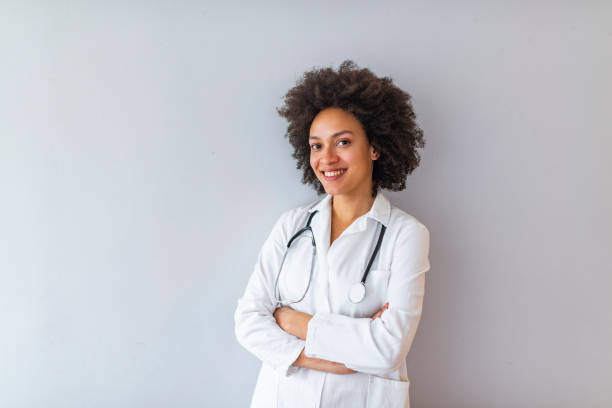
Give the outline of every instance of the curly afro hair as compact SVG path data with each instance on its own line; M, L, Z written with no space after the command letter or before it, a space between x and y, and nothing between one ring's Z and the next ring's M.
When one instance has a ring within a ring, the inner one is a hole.
M284 97L284 106L276 109L280 116L286 118L289 123L286 135L294 149L292 157L297 160L296 168L303 170L302 183L312 185L319 195L326 191L310 166L310 154L309 135L311 123L320 111L329 107L337 107L349 112L359 120L369 142L380 156L374 162L372 178L373 184L372 196L375 197L379 189L384 188L393 191L400 191L406 188L406 177L420 164L420 156L416 149L425 147L423 132L416 123L416 117L412 107L410 95L394 85L389 77L380 78L367 68L359 69L353 61L345 60L339 67L337 72L330 68L316 68L304 73L295 86L288 91Z

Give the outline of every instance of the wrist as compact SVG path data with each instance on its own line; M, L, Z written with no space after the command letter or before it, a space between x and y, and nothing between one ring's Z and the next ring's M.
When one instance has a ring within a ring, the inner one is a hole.
M304 350L303 348L301 352L299 355L292 365L294 366L301 367L306 367L305 363L305 359L307 358L304 354Z

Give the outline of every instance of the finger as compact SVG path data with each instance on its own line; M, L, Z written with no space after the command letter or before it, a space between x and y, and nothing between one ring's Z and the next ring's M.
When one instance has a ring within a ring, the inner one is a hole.
M388 307L389 303L387 302L386 304L381 307L381 309L375 313L372 317L372 319L374 319L381 316L384 311L388 309Z
M381 309L377 311L372 317L373 319L377 318L381 316L384 310L385 309Z

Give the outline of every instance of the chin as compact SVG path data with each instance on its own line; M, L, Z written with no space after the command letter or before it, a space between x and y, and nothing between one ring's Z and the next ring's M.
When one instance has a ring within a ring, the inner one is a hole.
M326 193L332 195L338 195L343 193L343 190L338 188L333 188L333 187L331 188L325 188Z

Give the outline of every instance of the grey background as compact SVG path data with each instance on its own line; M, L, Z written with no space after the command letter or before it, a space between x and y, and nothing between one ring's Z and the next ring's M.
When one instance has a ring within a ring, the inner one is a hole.
M413 407L610 407L612 354L611 186L612 4L604 1L544 2L294 2L138 2L2 1L0 12L0 407L245 407L250 400L260 362L238 345L233 332L233 313L264 240L281 211L317 198L313 190L302 185L284 135L286 123L273 110L301 73L315 66L337 65L348 58L385 76L410 93L427 142L420 167L409 177L406 191L387 194L393 203L428 225L431 235L431 261L422 320L408 359Z

